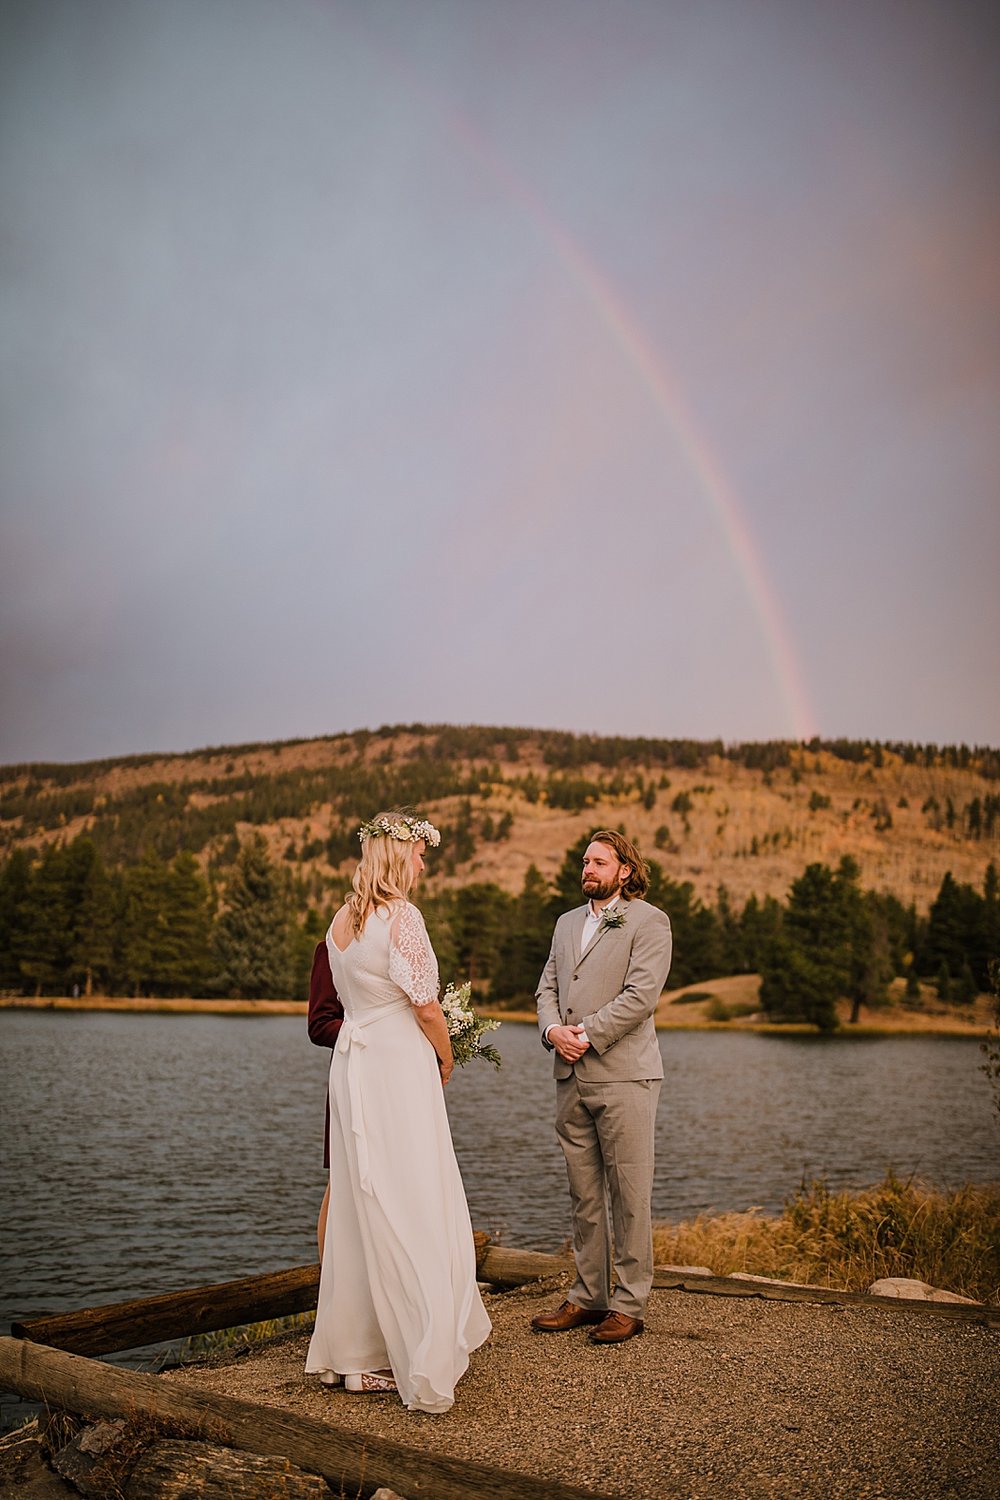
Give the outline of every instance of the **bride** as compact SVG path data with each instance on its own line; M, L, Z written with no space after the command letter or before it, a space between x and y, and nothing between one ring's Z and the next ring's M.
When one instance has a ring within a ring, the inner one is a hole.
M468 1367L470 1352L484 1343L492 1328L478 1291L471 1224L442 1093L454 1067L447 1026L439 1003L437 963L420 912L406 898L424 867L425 848L441 843L432 824L393 810L361 826L362 853L350 896L335 916L327 936L332 975L346 1014L330 1068L330 1197L316 1320L305 1368L331 1386L343 1378L347 1391L397 1391L409 1410L440 1413L452 1407L456 1383Z

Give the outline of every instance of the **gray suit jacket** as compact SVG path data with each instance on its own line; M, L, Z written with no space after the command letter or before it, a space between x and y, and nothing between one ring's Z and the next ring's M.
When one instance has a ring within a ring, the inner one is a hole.
M612 1082L663 1078L663 1068L652 1018L670 968L672 945L670 923L666 914L640 899L624 903L625 921L620 928L600 928L581 958L580 942L587 910L586 904L558 918L550 951L536 995L540 1031L557 1024L584 1024L591 1046L574 1066L554 1053L554 1076L559 1079L575 1075L586 1082Z

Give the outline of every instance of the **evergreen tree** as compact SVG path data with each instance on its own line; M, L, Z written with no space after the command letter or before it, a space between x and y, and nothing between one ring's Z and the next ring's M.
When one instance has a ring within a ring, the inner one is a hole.
M939 999L946 1004L950 1003L952 999L952 981L949 966L946 960L943 960L938 973L936 983L936 991Z
M555 879L551 907L553 924L558 915L584 903L582 888L583 858L591 841L590 834L583 834L567 850Z
M290 947L290 921L284 889L277 870L270 860L263 837L256 833L242 846L234 872L226 889L224 908L216 923L214 944L221 986L225 993L248 998L282 998L289 994L293 982Z
M838 971L827 963L814 959L805 948L785 931L771 938L761 970L760 1003L769 1016L778 1021L804 1021L814 1024L824 1033L837 1029L836 1001L841 991Z
M456 977L476 983L494 972L499 948L506 930L514 900L495 883L478 882L461 887L454 892L454 911L452 927L458 970Z
M456 937L455 888L448 888L432 896L421 896L419 903L437 961L442 988L451 980L456 982L465 977L461 974Z
M761 1003L769 1013L787 1019L795 1016L828 1031L837 1027L835 1000L840 996L850 996L857 1005L876 988L879 966L873 962L874 941L870 921L858 884L858 865L845 856L835 873L822 864L811 864L791 886L782 932L763 953ZM797 996L795 986L802 986Z
M92 855L87 861L80 888L73 928L73 939L70 957L72 980L88 996L94 992L107 993L111 986L115 969L116 945L121 919L121 882L109 875L95 847L91 844Z
M134 996L164 993L161 980L165 959L171 948L168 920L170 901L168 866L152 849L147 849L140 863L125 872L123 883L122 912L120 930L120 965L124 987Z
M783 932L784 908L774 897L767 896L761 904L753 894L745 904L739 919L740 933L747 973L761 973L772 943Z
M183 850L174 860L166 873L164 891L166 903L164 928L159 956L158 988L161 993L190 996L204 995L212 980L214 969L212 946L212 917L208 887L192 854Z
M732 906L729 892L723 884L717 888L715 913L716 917L718 953L722 973L729 975L748 972L744 942L739 918Z
M70 987L71 958L74 908L69 867L65 845L48 845L33 872L21 910L19 936L22 947L19 957L22 972L36 994L66 994Z
M989 898L981 895L970 885L957 882L947 871L929 913L926 938L922 958L926 972L939 969L942 963L947 963L951 976L959 973L964 962L968 962L978 984L983 988L987 986L990 957L988 929L990 921Z
M725 972L725 965L722 959L718 925L715 914L711 909L705 908L695 895L691 882L676 882L668 878L657 861L649 860L650 886L646 899L653 905L666 912L670 919L673 945L669 983L671 988L679 988L699 980L718 976Z
M533 998L550 949L553 925L549 887L533 863L527 870L521 892L514 904L505 937L501 941L493 973L490 994L491 999Z
M30 859L24 850L16 848L5 862L0 872L0 991L8 993L22 991L26 977L21 967L21 958L27 952L26 935L28 928L28 902L32 873Z
M862 1004L871 1009L884 1005L888 997L888 984L893 972L890 956L889 935L889 921L883 904L874 893L868 893L862 897L861 905L857 912L848 995L852 1003L850 1022L857 1023Z
M953 999L956 1004L967 1006L975 1004L979 991L971 968L968 962L964 962L953 990Z
M991 861L985 873L983 893L983 945L985 956L985 974L981 973L977 977L981 981L985 978L987 989L990 985L993 966L1000 961L1000 874L995 863Z

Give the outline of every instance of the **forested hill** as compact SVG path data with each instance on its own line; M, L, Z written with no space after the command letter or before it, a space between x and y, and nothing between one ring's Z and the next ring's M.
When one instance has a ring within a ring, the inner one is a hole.
M67 765L41 764L0 769L0 858L19 847L35 852L86 832L109 867L134 865L150 850L165 860L189 850L204 870L224 878L248 832L257 830L294 877L304 903L341 891L344 874L357 853L356 825L384 806L415 806L439 824L445 837L429 878L431 886L493 880L510 893L520 890L530 864L551 880L569 847L587 830L603 825L621 827L677 881L690 881L697 897L713 901L721 884L738 905L751 895L784 898L791 881L810 863L856 859L863 884L926 911L946 872L978 886L1000 846L1000 752L991 749L845 741L748 744L606 737L524 729L414 725L312 739Z
M547 948L553 914L578 898L579 860L589 832L602 825L623 828L655 863L652 897L670 912L676 938L673 984L739 971L797 975L794 995L763 989L775 1011L796 1006L803 990L853 996L882 994L890 976L937 981L941 996L961 977L963 995L983 989L999 939L1000 752L988 749L846 742L742 744L601 737L524 729L413 725L311 739L69 765L16 766L0 771L0 992L52 994L93 989L126 994L305 994L312 946L339 903L358 854L358 822L389 806L417 808L443 831L420 896L446 975L467 974L489 986L491 997L529 993ZM837 945L821 975L813 961L820 941Z

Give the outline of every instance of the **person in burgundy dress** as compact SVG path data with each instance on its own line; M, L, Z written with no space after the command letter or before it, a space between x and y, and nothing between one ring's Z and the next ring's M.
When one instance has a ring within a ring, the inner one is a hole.
M342 1025L344 1014L332 977L325 937L316 945L311 971L308 1006L308 1036L316 1046L334 1048ZM322 1262L330 1192L328 1176L317 1225L317 1241L320 1261ZM324 1133L324 1167L329 1173L329 1095L327 1095L326 1118Z

